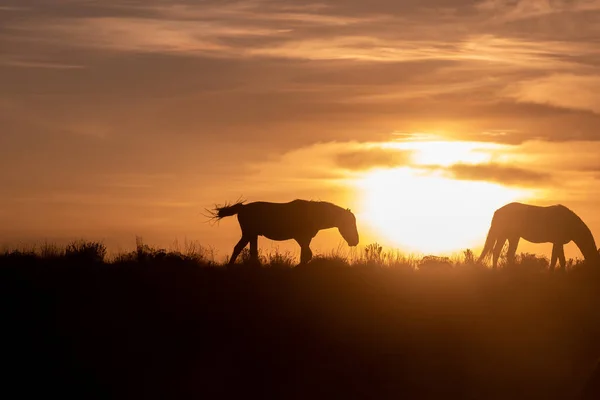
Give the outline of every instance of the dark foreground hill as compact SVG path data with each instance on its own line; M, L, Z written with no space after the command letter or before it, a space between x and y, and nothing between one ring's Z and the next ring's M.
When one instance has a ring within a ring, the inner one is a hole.
M581 394L600 354L600 266L579 266L563 274L525 265L493 271L466 264L440 264L439 268L391 268L368 262L351 266L339 260L316 259L312 265L300 268L238 266L230 269L179 256L138 254L105 264L101 258L73 252L65 255L42 257L20 253L5 254L0 260L0 302L2 309L2 398L60 397L95 398L262 398L301 399L310 398L429 399L574 399Z

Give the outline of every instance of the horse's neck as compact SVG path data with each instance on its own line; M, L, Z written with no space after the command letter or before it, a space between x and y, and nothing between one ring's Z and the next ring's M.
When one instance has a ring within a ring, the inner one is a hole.
M332 216L332 227L338 227L343 226L345 222L347 217L347 211L338 207L335 207L331 214Z
M333 206L323 207L323 212L318 215L317 219L320 229L326 229L335 227L339 227L342 216L341 210Z
M598 255L594 238L591 232L587 226L581 220L581 224L576 231L576 234L573 240L581 251L585 258L590 258L588 257L596 258Z

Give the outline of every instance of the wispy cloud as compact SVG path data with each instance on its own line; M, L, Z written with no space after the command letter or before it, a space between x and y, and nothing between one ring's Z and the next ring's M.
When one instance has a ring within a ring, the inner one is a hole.
M593 11L600 10L600 1L596 0L559 0L557 1L547 0L484 0L476 4L476 8L482 11L494 13L495 18L504 21L511 21L539 17L551 14L573 12Z
M582 141L550 142L542 140L531 140L512 148L510 152L510 162L513 164L523 165L535 167L539 170L551 171L555 174L568 174L600 170L599 166L598 155L600 151L600 143L596 141ZM564 178L563 183L567 182L569 178Z
M48 69L65 70L80 69L86 66L75 64L70 64L39 60L29 59L22 59L14 57L0 56L0 66L18 67L25 68L35 68Z
M551 175L546 172L542 172L521 168L491 163L489 164L462 164L458 163L445 169L454 179L465 180L495 182L505 185L517 185L534 186L551 182Z
M52 15L20 19L6 24L6 37L46 42L56 45L119 51L176 53L236 57L244 56L277 57L314 60L358 60L376 62L402 62L418 60L463 60L523 67L547 68L560 66L569 62L559 56L563 54L587 54L593 47L554 40L535 41L487 33L479 27L477 19L453 14L440 17L435 36L431 36L430 24L416 18L412 20L394 13L349 14L341 7L319 4L294 7L269 1L252 1L221 4L209 2L203 5L168 4L139 6L122 6L129 11L125 15L98 16L89 11L87 16L68 17ZM466 22L474 28L469 32L458 29ZM397 30L397 25L408 25L409 29ZM492 6L479 7L486 10Z
M357 150L344 151L335 155L335 160L336 164L343 168L351 170L365 170L378 167L400 167L410 165L412 152L407 150L403 150L373 147Z
M31 8L26 7L12 6L6 6L0 5L0 12L17 12L26 11L30 9Z
M433 60L475 62L480 70L491 71L495 68L519 68L544 70L571 67L575 65L566 55L573 57L600 54L596 47L585 44L577 45L569 42L553 41L532 41L486 34L459 37L450 43L443 40L421 40L379 37L375 31L369 35L367 29L363 35L350 34L325 37L298 37L290 35L285 40L249 48L241 53L246 55L304 59L311 60L355 60L371 62L386 62L391 63Z
M327 12L333 7L326 4L301 4L295 5L269 1L261 1L252 0L240 2L234 2L216 5L208 3L204 5L192 5L178 4L142 7L141 9L152 12L156 15L169 19L186 20L212 20L223 19L232 20L238 23L242 21L249 22L277 22L281 24L296 23L312 26L342 26L373 21L374 18L339 15Z
M55 20L40 24L35 24L27 27L27 31L36 33L36 40L41 38L55 45L61 43L67 46L83 47L117 51L140 52L159 52L174 53L223 51L228 47L220 44L214 39L219 36L252 35L264 35L269 31L262 29L248 29L217 26L213 24L187 21L159 20L136 18L121 18L104 17L98 18L63 19ZM71 37L76 40L66 40Z
M302 27L328 27L343 26L363 21L363 18L317 13L322 7L312 5L292 7L271 2L250 1L225 4L208 3L194 6L184 4L108 7L114 15L95 15L94 7L86 7L87 13L73 17L50 14L46 16L37 14L7 23L5 27L5 37L25 41L35 40L58 46L89 48L118 51L141 52L184 53L191 55L205 54L235 56L243 55L248 40L254 37L267 37L278 40L285 39L285 34ZM230 43L235 38L243 40L243 44ZM119 10L123 10L123 15L119 16Z
M530 80L526 80L510 86L505 90L505 95L515 98L517 101L537 103L573 109L589 110L596 113L600 113L600 78L597 74L591 75L579 75L564 73L560 74L554 74Z
M111 193L103 193L105 194L73 191L53 191L42 196L28 197L22 197L13 199L14 202L24 204L55 204L85 206L108 206L131 207L173 208L177 208L198 207L197 203L179 201L175 198L169 199L155 199L151 200L134 196L122 196Z
M467 146L462 142L340 142L336 143L322 143L292 151L273 161L256 165L256 172L252 179L263 177L265 181L298 182L304 180L307 185L320 185L334 180L347 181L365 176L372 169L382 169L386 170L400 168L410 170L417 174L435 174L458 180L482 181L498 183L508 186L541 187L553 183L553 171L546 171L535 168L536 159L529 161L517 158L524 167L513 167L511 154L521 146L504 147L482 143L471 143ZM444 147L448 149L449 154L443 154ZM469 162L455 161L463 159ZM448 162L442 162L446 157Z
M362 143L351 142L331 143L318 143L313 145L291 150L271 160L254 163L251 167L251 175L247 178L249 185L259 190L263 190L267 187L276 185L282 188L286 186L300 188L326 186L336 180L343 180L348 176L336 163L336 157L340 154L357 150L362 147Z
M276 1L206 1L193 3L181 1L115 1L109 5L96 2L58 2L53 8L43 1L30 0L31 10L2 13L15 17L0 16L0 41L4 52L0 64L11 69L19 79L6 78L12 99L36 110L37 119L46 118L69 129L92 121L99 126L91 133L100 136L120 131L133 132L170 128L179 132L195 132L199 119L208 132L242 129L264 132L267 124L272 132L299 132L310 126L319 126L319 137L328 139L361 131L360 140L395 130L439 130L448 135L502 142L522 141L533 136L556 140L595 138L592 116L579 117L578 135L564 135L564 128L573 122L568 115L554 116L557 107L598 112L594 93L600 61L595 24L585 23L598 14L596 1L562 2L536 1L467 1L393 2L378 0L366 5L358 1L298 4ZM19 99L13 93L32 95L42 86L46 95L61 93L65 109L79 108L80 113L65 113L53 99L40 108L31 98ZM509 13L545 17L544 23L515 25L498 22L497 16ZM572 27L557 25L556 14L567 9ZM518 130L519 134L486 134L500 126ZM63 69L64 77L43 80L45 75ZM32 67L40 70L40 76L23 77ZM567 87L579 90L579 96L566 95ZM237 118L229 118L233 109Z

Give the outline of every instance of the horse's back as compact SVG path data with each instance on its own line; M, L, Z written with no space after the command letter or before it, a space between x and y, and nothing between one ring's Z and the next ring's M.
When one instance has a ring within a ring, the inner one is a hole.
M498 209L494 215L494 219L496 223L503 227L504 231L507 235L518 236L523 238L528 241L535 243L553 242L568 243L572 237L572 232L580 227L581 221L579 217L572 211L562 204L558 204L547 206L539 206L515 202L506 205Z
M300 208L302 208L309 202L302 200L295 200L288 202L273 202L259 201L246 204L245 209L248 211L262 211L266 212L281 211L289 211Z
M254 216L263 218L267 217L274 217L274 216L285 212L289 203L279 203L259 201L246 204L243 210L239 215L244 219L254 217Z
M245 204L248 206L281 206L297 204L310 203L310 201L298 199L297 199L287 202L278 202L258 201Z
M238 213L238 220L243 231L251 235L255 234L264 236L274 240L285 240L297 237L300 235L310 235L315 234L318 229L319 214L315 212L312 202L300 200L296 200L285 203L277 203L260 201L246 204L242 212Z
M308 200L296 199L288 202L273 202L259 201L246 204L245 209L249 212L263 212L270 213L274 212L278 213L281 212L294 214L303 211L313 211L320 204L325 204L321 202L312 201Z
M562 204L558 204L547 206L540 206L517 202L512 202L501 207L496 210L495 214L501 215L504 214L513 214L536 215L545 216L550 215L573 215L574 213L568 208Z
M309 201L299 200L282 203L259 201L246 204L242 212L239 213L238 218L241 222L248 222L252 220L256 222L276 221L281 222L285 221L289 224L297 222L296 220L306 221L306 218L311 217L314 213Z

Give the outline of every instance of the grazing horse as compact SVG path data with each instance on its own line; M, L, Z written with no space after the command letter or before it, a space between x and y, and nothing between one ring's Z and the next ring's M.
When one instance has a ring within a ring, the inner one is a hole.
M552 255L549 269L553 270L558 259L563 270L566 264L563 246L573 240L578 247L587 262L600 263L600 257L592 233L585 223L571 210L561 204L544 207L512 202L500 208L495 211L483 250L479 258L478 263L487 258L493 248L493 268L497 267L498 258L507 239L509 243L507 258L509 263L513 263L520 237L532 243L553 243Z
M250 242L250 254L253 261L258 263L258 254L257 241L259 235L278 241L293 239L301 246L301 259L299 265L307 263L312 257L310 243L312 239L320 230L337 227L341 235L350 246L356 246L359 242L359 235L357 230L355 216L349 209L345 209L328 202L300 200L297 199L287 203L255 202L246 204L239 202L230 206L216 207L213 213L217 220L230 216L237 215L242 233L242 237L234 248L229 264L233 264L244 247Z

